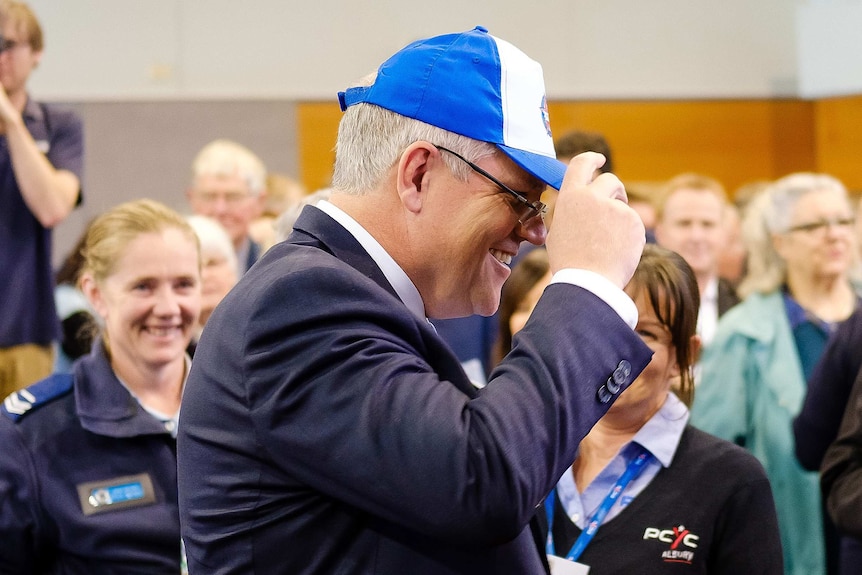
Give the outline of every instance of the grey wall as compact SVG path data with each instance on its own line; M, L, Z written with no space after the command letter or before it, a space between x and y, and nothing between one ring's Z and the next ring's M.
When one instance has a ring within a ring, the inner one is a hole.
M619 98L764 97L795 94L797 82L796 12L802 5L859 4L859 0L439 0L424 4L392 0L74 0L31 0L47 31L46 57L31 86L43 97L70 100L148 98L160 99L245 98L329 99L348 83L371 70L396 49L417 38L484 25L495 35L510 41L544 65L549 98Z
M184 194L188 182L191 162L198 150L213 139L227 137L248 146L262 158L270 171L294 175L298 170L294 103L285 101L161 102L82 102L67 104L82 115L85 128L85 151L84 204L54 230L54 262L59 262L74 244L90 219L108 208L124 201L144 197L159 200L184 213L188 211Z

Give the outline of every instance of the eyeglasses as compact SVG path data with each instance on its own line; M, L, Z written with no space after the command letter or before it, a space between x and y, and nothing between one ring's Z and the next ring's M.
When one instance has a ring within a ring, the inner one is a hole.
M507 193L517 200L518 205L513 207L520 223L525 226L533 223L537 216L541 217L543 222L548 209L546 205L540 201L531 202L527 199L525 194L516 191L510 188L486 171L457 153L444 147L435 145L438 150L451 154L465 163L473 170L489 180L501 189L501 191Z
M833 228L846 231L851 229L855 223L855 218L851 217L845 218L836 218L824 219L792 226L787 229L788 233L798 232L815 233L821 234L826 232L827 228Z
M223 199L227 205L236 205L247 199L252 197L252 195L246 192L238 191L218 192L208 191L194 191L194 197L204 204L215 204L219 199Z

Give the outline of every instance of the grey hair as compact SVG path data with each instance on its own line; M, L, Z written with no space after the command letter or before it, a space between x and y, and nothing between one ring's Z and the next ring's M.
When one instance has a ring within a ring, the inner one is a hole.
M495 146L456 134L424 122L406 117L373 104L361 103L350 106L345 112L339 125L332 187L341 192L354 195L361 195L377 187L407 147L417 141L424 141L451 149L473 162L498 152ZM472 170L467 165L445 153L443 159L456 178L465 182ZM365 86L372 84L376 75L372 74L362 79L359 84Z
M218 139L208 144L200 150L193 162L192 169L193 184L197 178L208 176L222 177L229 176L236 176L245 182L252 194L259 195L264 192L266 185L266 169L262 160L249 149L235 142L225 139Z
M740 297L744 298L754 292L769 293L778 289L786 280L787 272L786 263L776 251L772 241L772 235L787 232L790 227L793 212L799 199L806 194L813 192L838 192L847 199L846 188L839 180L829 175L809 173L794 173L778 180L766 187L751 200L746 208L742 224L743 239L748 249L747 272L737 290Z
M216 253L224 257L239 278L241 273L236 253L232 242L228 234L223 227L217 220L201 215L189 215L186 219L196 234L200 243L201 259L206 261L208 253Z

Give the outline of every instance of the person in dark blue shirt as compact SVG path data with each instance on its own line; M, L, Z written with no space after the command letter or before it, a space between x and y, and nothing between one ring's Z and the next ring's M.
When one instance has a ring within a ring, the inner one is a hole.
M0 397L51 374L53 364L52 343L60 338L60 324L55 310L53 274L51 268L51 229L67 217L81 199L81 182L83 167L83 138L80 118L70 111L36 102L29 97L26 87L30 74L42 59L43 37L40 25L31 9L24 2L2 2L0 6L0 158L0 267L5 278L0 284L0 301L3 307L0 316Z

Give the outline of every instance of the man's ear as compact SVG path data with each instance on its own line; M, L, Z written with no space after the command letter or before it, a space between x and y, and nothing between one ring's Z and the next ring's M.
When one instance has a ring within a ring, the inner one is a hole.
M432 144L422 141L418 141L407 147L400 157L397 172L397 190L402 204L409 212L416 213L421 211L426 195L428 183L428 174L435 164L442 163L441 155Z

